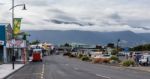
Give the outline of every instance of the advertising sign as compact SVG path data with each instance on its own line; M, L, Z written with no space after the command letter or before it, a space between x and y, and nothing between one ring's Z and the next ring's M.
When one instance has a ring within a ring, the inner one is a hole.
M26 42L23 40L17 40L13 41L15 40L9 40L11 41L7 41L6 47L9 48L14 48L12 47L17 48L25 48L26 46Z

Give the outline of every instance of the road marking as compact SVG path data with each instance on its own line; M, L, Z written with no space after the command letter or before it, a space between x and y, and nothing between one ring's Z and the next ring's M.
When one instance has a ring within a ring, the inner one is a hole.
M110 79L112 78L110 77L105 76L98 74L96 74L96 76L105 78Z
M45 64L43 64L42 69L41 75L41 79L45 78L44 77L44 76Z
M64 64L67 66L69 66L69 64Z
M78 70L80 69L76 67L73 69Z

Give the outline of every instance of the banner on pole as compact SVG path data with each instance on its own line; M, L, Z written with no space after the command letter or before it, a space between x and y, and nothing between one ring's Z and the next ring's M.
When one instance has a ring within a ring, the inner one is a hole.
M16 34L20 33L21 22L22 18L14 18L14 25L13 29L14 35L18 35Z

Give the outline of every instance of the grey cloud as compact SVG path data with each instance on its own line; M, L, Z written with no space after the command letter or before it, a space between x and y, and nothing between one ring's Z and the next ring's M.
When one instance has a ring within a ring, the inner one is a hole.
M128 20L126 24L127 24L132 27L137 28L137 27L142 28L143 28L147 29L148 28L144 26L150 26L150 20L146 20L140 19L141 20L133 19L132 20Z
M24 21L21 23L31 25L35 25L35 23L26 21Z
M37 6L48 6L48 3L42 2L43 3L39 2L34 2L36 3L32 3L32 5Z
M55 18L60 19L66 21L77 21L77 19L75 18L64 15L58 15L56 16L55 17Z
M84 23L72 21L73 22L69 21L65 21L56 19L52 19L50 20L46 19L43 21L51 22L57 24L72 24L80 26L93 26L95 24L91 23Z
M46 21L55 23L56 24L73 24L81 26L92 26L95 24L88 22L84 22L79 19L77 19L74 17L73 17L69 14L61 10L57 9L52 9L48 10L50 12L54 12L55 13L55 17L54 15L53 19L49 20L46 20Z
M47 11L51 13L51 12L54 13L65 14L65 12L59 9L48 9Z
M50 20L50 21L56 24L73 24L81 26L83 26L83 25L77 22L69 22L65 21L67 22L64 21L54 19Z
M0 3L0 5L4 5L4 3Z
M77 19L73 17L69 14L59 9L50 9L46 11L50 12L48 13L54 14L54 17L52 18L60 19L66 21L77 21Z
M23 3L34 6L48 6L49 5L48 0L25 0L27 1L18 0L19 3Z
M114 13L112 14L108 17L117 21L120 21L122 19L120 15L118 13Z
M134 27L130 26L133 28L140 28L144 30L150 30L150 28L144 27Z

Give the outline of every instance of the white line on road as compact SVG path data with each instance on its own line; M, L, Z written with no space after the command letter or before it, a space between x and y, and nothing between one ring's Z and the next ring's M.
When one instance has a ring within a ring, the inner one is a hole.
M67 66L69 66L69 64L64 64Z
M96 74L96 76L103 77L104 78L111 79L111 77L104 76L99 74Z
M44 77L44 76L45 64L43 64L42 69L41 75L41 79L45 78Z
M78 70L80 69L76 67L73 69Z

